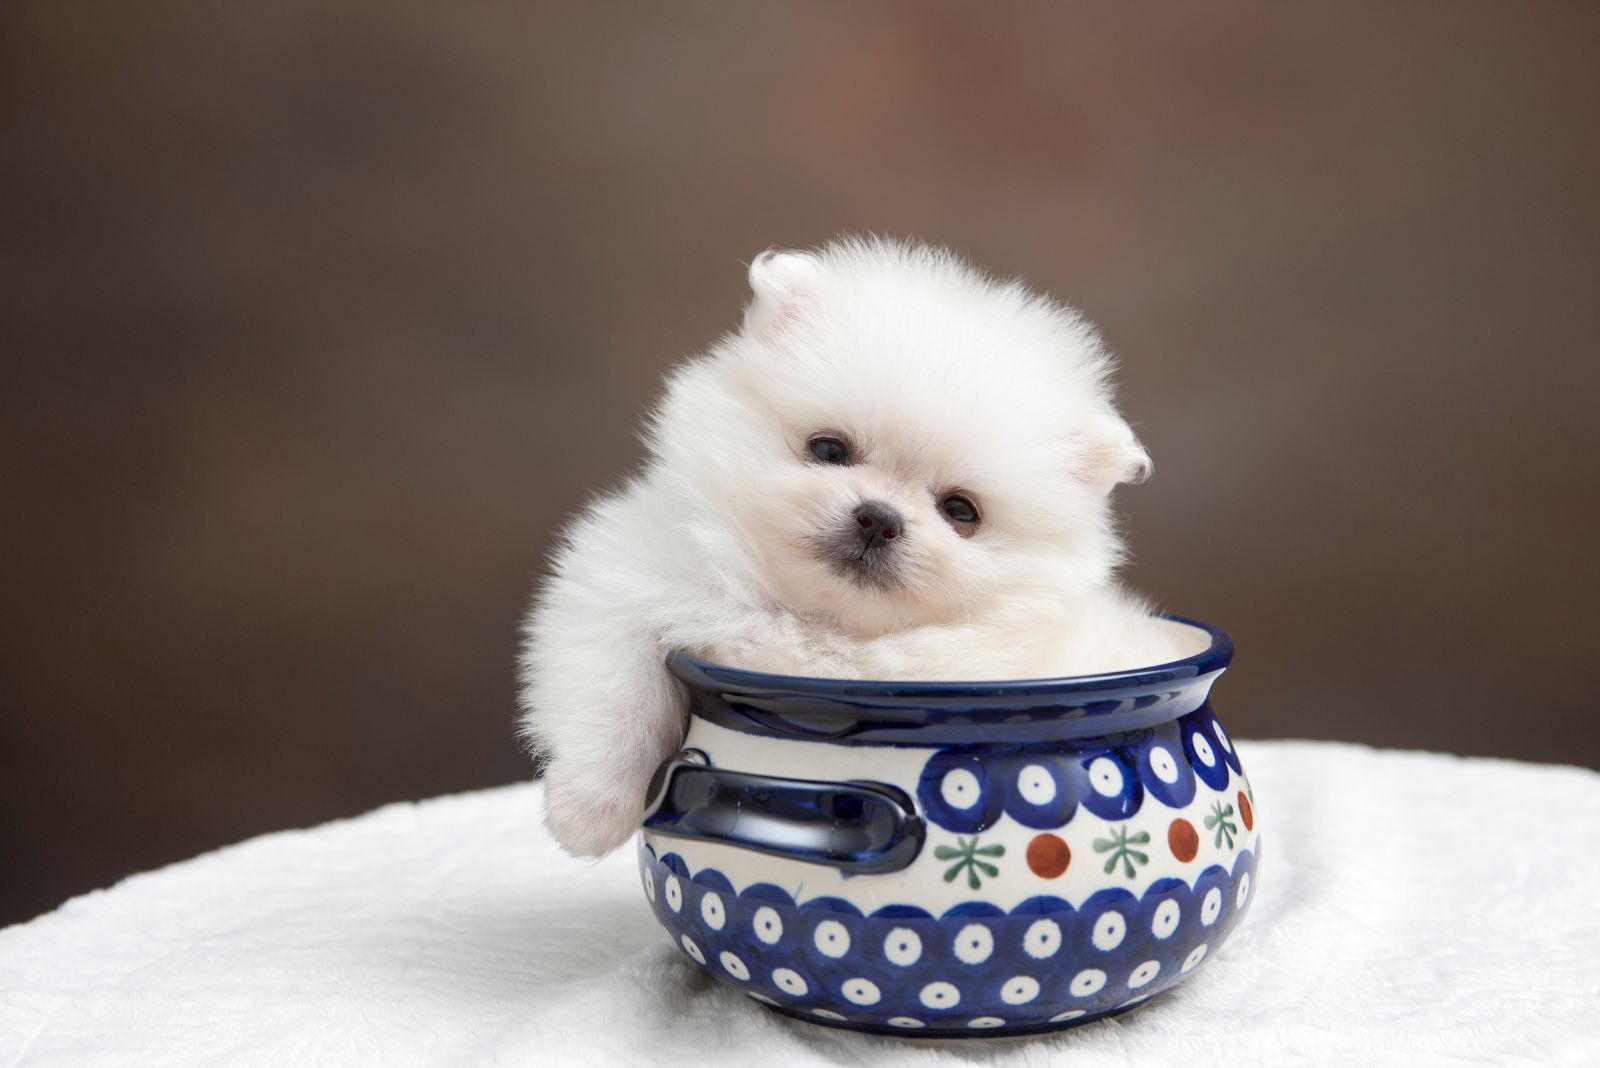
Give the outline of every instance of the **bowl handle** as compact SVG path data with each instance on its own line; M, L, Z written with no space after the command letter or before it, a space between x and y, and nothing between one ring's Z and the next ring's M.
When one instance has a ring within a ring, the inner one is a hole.
M700 750L686 749L664 760L652 778L642 827L654 834L715 842L779 857L830 866L852 874L878 874L901 870L911 864L921 849L926 829L908 797L900 789L881 783L812 781L733 771L710 766L708 758Z

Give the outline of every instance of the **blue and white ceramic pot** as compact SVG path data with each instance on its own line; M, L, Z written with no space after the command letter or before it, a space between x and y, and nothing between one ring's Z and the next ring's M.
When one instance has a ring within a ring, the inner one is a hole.
M811 1022L864 1031L944 1037L1029 1033L1071 1026L1128 1009L1184 980L1215 955L1250 905L1260 849L1252 795L1232 742L1208 704L1208 692L1232 659L1231 639L1203 623L1172 619L1201 650L1185 659L1139 671L1053 680L897 683L784 677L728 668L677 653L669 664L690 695L691 720L684 750L663 765L653 782L638 855L644 892L675 943L696 965L767 1006Z

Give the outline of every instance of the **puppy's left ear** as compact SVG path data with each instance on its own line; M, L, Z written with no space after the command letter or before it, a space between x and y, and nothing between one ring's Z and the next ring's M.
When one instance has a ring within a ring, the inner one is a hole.
M1107 414L1096 419L1088 426L1074 433L1079 445L1075 477L1098 496L1107 496L1117 484L1142 482L1151 474L1153 467L1151 459L1125 422L1113 414Z
M812 293L812 285L820 270L817 260L810 254L796 251L769 249L756 256L749 268L749 281L753 295L745 314L745 327L749 332L767 336L779 331L799 318Z

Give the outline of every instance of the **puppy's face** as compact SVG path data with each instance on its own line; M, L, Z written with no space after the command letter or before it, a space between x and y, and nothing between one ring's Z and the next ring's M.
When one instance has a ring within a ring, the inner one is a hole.
M968 483L979 484L970 465L940 466L915 434L916 419L905 420L903 431L837 409L830 420L818 415L811 424L785 420L782 439L788 447L788 470L766 465L749 473L766 488L730 503L730 511L753 536L752 542L787 603L803 611L825 615L850 630L875 633L928 622L958 620L981 604L983 590L995 582L997 527L983 530L992 500Z
M1104 580L1118 556L1106 501L1112 485L1140 474L1149 462L1108 402L1105 358L1083 320L1022 290L989 282L946 254L920 248L859 244L833 247L817 255L786 253L760 257L750 271L754 295L742 331L675 379L652 435L662 463L694 485L703 513L692 521L727 528L777 596L795 611L859 634L878 634L929 623L959 623L1031 596L1068 596Z

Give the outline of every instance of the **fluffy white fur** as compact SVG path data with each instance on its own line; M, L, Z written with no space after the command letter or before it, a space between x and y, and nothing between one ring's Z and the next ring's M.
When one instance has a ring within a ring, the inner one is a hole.
M576 855L601 855L626 841L640 819L648 777L684 737L683 695L662 664L665 652L682 647L719 662L765 671L854 678L996 678L1083 674L1159 663L1181 655L1168 635L1113 579L1122 552L1107 499L1116 484L1144 477L1150 461L1112 404L1109 356L1082 316L1013 282L992 281L944 250L877 240L843 240L813 253L768 252L749 269L752 294L741 328L674 372L647 429L649 461L621 491L595 500L568 526L527 619L521 668L524 736L546 761L547 823L556 840ZM877 502L900 513L899 538L870 547L882 571L869 575L842 553L862 502ZM982 522L965 532L946 519L939 503L956 491L977 505ZM819 433L849 444L849 465L819 464L809 447Z

